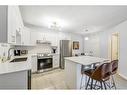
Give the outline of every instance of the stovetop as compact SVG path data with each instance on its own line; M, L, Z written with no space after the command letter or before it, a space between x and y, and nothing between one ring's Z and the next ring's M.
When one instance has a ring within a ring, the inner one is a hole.
M48 53L38 53L37 56L39 58L46 58L49 57L47 58L52 57L52 54Z

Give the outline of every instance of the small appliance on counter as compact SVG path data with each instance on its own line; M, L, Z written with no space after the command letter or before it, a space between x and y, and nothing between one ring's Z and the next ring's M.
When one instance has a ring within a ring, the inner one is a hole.
M14 56L22 56L28 54L28 50L14 50Z
M57 47L58 46L52 46L52 52L55 53L56 53Z

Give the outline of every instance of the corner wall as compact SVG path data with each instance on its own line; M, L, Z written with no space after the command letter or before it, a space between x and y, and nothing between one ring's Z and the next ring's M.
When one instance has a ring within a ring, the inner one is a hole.
M126 45L127 37L127 21L121 23L118 25L117 25L111 29L103 32L100 32L98 35L100 41L96 44L99 44L100 48L99 46L100 52L100 57L106 58L110 58L110 41L112 33L118 32L119 34L120 39L118 40L120 40L120 44L119 51L120 52L119 57L118 73L122 76L127 79L127 43Z

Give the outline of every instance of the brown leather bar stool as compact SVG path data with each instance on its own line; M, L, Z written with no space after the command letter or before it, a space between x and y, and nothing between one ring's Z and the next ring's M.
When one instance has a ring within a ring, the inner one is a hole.
M116 90L116 84L115 83L114 76L117 72L118 68L118 60L113 60L112 62L111 60L112 70L111 74L112 76L112 83L113 81L112 85L113 83L112 87L115 87Z
M111 66L112 67L110 63L104 63L98 67L94 70L88 70L84 72L88 77L89 75L88 83L87 81L86 89L88 89L89 83L91 78L90 90L91 89L95 89L96 83L99 82L100 84L101 85L97 87L101 87L99 88L103 89L103 84L104 86L104 88L107 89L106 84L105 82L109 80L111 75L111 68L112 70ZM93 80L96 80L96 82L93 86Z
M81 76L80 89L81 89L86 86L87 78L88 77L90 76L86 76L85 73L86 71L93 70L101 63L99 62L95 63L94 63L90 65L82 65L81 70L82 78ZM83 79L85 75L85 86L83 83ZM82 85L83 85L83 86L82 87Z

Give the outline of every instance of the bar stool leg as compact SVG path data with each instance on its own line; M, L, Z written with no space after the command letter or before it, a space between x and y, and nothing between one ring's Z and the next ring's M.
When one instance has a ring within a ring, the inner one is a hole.
M87 80L87 76L85 76L85 86L86 88Z
M102 81L101 83L100 81L101 89L103 89Z
M96 81L93 88L95 89L97 82L98 81Z
M90 79L90 76L86 85L86 88L85 88L87 91L89 83Z
M83 78L83 73L82 75L80 85L80 90L82 88L82 84Z
M113 85L115 88L116 90L116 86L115 81L113 75L112 76Z
M93 89L93 79L91 79L91 82L90 89Z
M103 80L103 83L106 90L107 88L105 82Z

